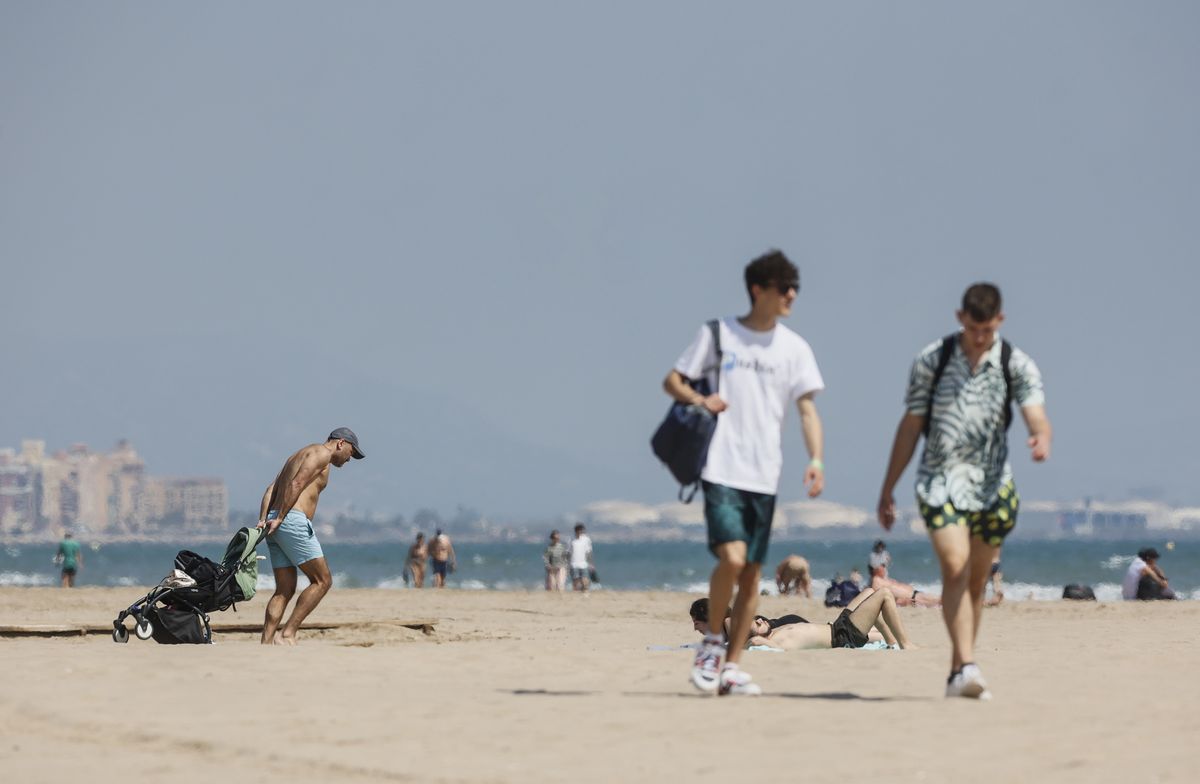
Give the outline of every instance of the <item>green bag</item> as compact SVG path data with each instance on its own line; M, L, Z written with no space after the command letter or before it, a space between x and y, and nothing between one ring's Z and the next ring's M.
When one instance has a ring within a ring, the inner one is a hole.
M237 531L227 547L222 563L223 566L233 572L240 597L235 597L235 601L245 601L250 599L256 594L258 577L258 559L256 548L266 535L266 529L242 527Z

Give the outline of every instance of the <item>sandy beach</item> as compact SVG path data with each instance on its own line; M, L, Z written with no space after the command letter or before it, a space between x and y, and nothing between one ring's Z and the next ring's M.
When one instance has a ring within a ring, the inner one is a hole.
M105 636L0 639L0 769L11 782L166 780L205 783L233 776L254 781L586 782L792 778L830 780L837 776L894 781L1189 781L1200 758L1194 742L1200 711L1200 681L1194 675L1200 606L1194 602L1148 604L1015 603L987 610L978 658L996 695L990 704L941 697L949 648L938 610L905 609L903 618L920 651L749 652L744 663L767 692L760 698L700 697L686 682L690 652L656 648L692 642L686 594L609 592L562 596L533 592L334 590L311 618L357 624L307 635L295 649L260 647L252 634L220 632L220 623L259 621L266 596L214 617L215 646L165 646L133 639L121 646ZM0 624L109 623L118 610L138 596L137 589L0 589ZM831 621L835 614L814 601L764 597L764 613L800 612L811 620ZM397 621L437 618L436 631L428 636Z

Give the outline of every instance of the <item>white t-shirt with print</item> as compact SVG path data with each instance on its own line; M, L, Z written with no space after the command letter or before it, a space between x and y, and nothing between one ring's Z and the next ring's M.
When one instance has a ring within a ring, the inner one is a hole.
M570 547L570 564L572 569L587 569L589 566L588 557L592 551L592 543L589 536L585 534L571 540Z
M770 331L758 332L741 325L735 317L725 317L719 323L722 357L717 393L729 406L718 417L702 478L706 481L752 492L776 494L782 467L782 428L788 407L806 394L822 390L824 383L811 348L805 340L786 326L778 324ZM707 373L710 385L714 384L716 357L710 328L704 323L691 344L678 359L674 369L689 379L698 379Z

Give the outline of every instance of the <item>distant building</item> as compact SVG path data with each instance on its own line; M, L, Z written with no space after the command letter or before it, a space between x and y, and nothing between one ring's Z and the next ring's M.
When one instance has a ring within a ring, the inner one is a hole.
M0 450L0 535L56 537L66 528L116 536L167 533L201 534L222 532L228 525L228 499L224 481L211 478L168 478L147 476L143 462L129 442L122 440L110 453L92 453L85 444L77 444L48 456L42 440L25 440L19 453L10 448Z

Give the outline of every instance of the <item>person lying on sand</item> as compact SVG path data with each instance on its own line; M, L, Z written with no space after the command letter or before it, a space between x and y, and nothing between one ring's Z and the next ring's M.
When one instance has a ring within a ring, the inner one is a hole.
M778 623L785 619L775 619L776 623L762 616L757 616L752 623L747 646L761 645L788 650L850 647L860 648L873 641L883 640L889 645L909 649L915 647L908 637L898 613L896 602L890 591L867 588L855 598L831 624L812 624L797 616L798 622ZM707 602L700 606L702 599L692 604L691 613L694 629L707 633Z

